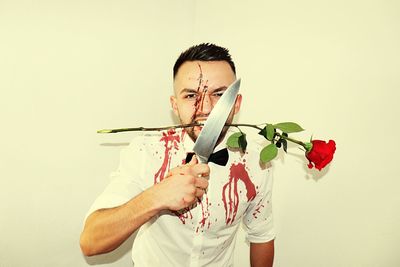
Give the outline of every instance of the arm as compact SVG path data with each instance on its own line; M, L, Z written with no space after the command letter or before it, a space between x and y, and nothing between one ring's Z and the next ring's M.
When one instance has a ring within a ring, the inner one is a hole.
M250 257L251 267L271 267L273 266L274 254L274 240L264 243L250 243Z
M197 160L195 156L189 164L175 168L170 172L168 177L161 182L144 191L123 205L114 208L98 210L94 212L87 218L80 240L81 249L84 255L89 256L100 254L112 251L120 245L135 231L161 211L166 209L173 210L179 210L189 206L195 202L197 198L202 196L208 185L208 181L204 178L199 176L206 176L209 172L208 166L204 164L197 164Z
M139 195L123 205L114 208L97 210L90 215L87 219L80 238L80 244L83 254L87 256L91 256L108 252L114 250L120 245L136 230L142 225L149 220L161 210L161 206L152 200L157 198L154 196L154 187L140 194Z

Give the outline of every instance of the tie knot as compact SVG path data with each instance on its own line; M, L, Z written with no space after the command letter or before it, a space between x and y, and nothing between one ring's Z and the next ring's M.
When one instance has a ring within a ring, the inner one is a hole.
M225 166L226 166L227 162L228 162L229 156L227 149L228 148L225 148L223 149L213 153L209 156L208 162L212 162L218 165ZM192 158L195 153L191 152L189 153L188 153L186 157L185 162L186 163L190 162Z

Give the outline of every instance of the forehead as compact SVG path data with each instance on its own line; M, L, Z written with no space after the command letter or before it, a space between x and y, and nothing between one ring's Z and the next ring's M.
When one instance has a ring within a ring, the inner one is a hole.
M232 83L236 80L235 75L232 70L228 62L224 61L187 61L181 65L174 80L174 86L175 92L179 92L183 89L195 89L206 86L209 88L218 88L224 86L228 87Z

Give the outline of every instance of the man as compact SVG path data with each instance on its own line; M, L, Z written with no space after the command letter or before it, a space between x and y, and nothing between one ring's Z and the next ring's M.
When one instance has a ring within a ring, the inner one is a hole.
M235 151L228 151L228 158L225 166L210 162L206 164L199 164L195 156L188 157L201 130L201 126L194 126L179 130L172 130L161 133L152 133L135 138L128 148L122 151L120 165L110 184L94 203L87 218L80 242L83 253L88 256L109 252L115 249L137 230L139 230L132 248L132 258L135 266L233 266L233 254L237 231L242 220L247 231L247 238L250 243L250 254L251 266L272 266L274 251L274 234L272 224L271 189L272 185L269 168L259 164L259 147L250 141L245 155ZM174 112L179 118L182 124L201 123L205 121L223 93L236 79L235 66L227 49L211 44L201 44L192 47L181 54L174 66L174 96L169 98ZM226 123L231 123L235 114L240 110L242 95L238 96ZM214 152L224 149L229 130L224 128Z

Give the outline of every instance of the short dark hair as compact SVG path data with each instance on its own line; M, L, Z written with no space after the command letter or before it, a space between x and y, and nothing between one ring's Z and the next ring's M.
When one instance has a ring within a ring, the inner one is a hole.
M192 46L185 51L181 53L174 65L173 70L174 79L180 67L184 62L189 61L226 61L231 67L231 68L235 75L236 73L235 65L232 59L228 49L216 45L211 43L203 43L201 44Z

